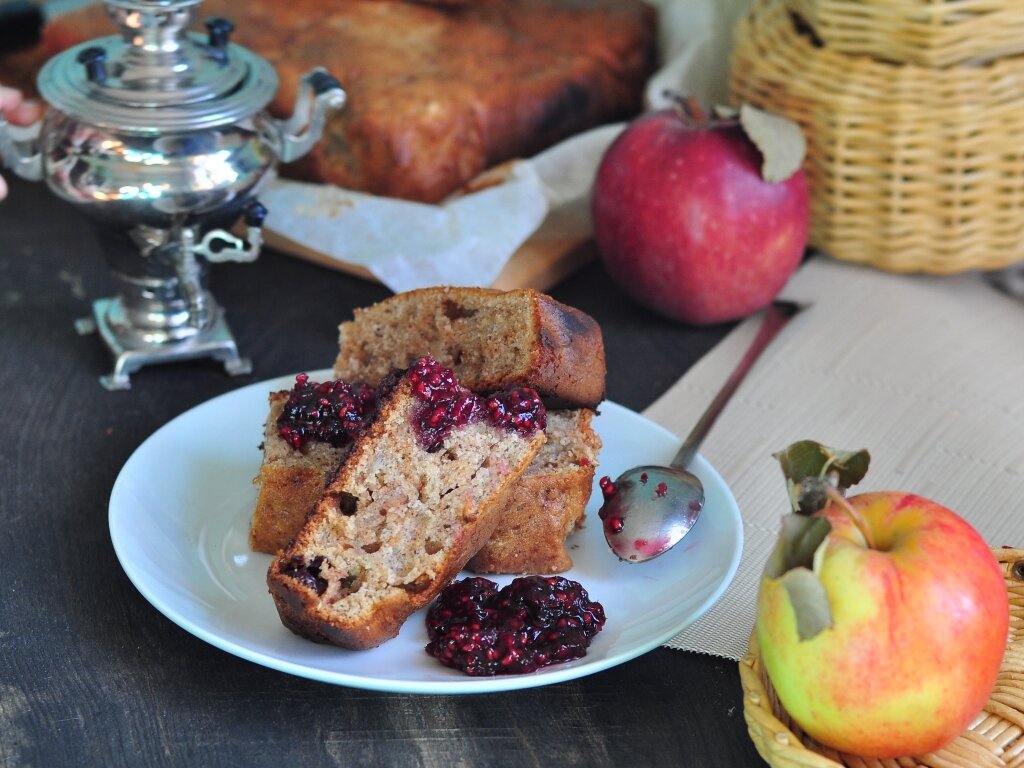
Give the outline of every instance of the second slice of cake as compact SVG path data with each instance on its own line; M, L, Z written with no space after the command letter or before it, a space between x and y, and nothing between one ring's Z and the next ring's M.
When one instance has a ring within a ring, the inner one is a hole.
M583 524L602 441L592 427L593 412L585 409L548 411L546 432L547 440L525 472L506 497L500 523L491 537L466 565L468 571L493 574L560 573L572 567L573 561L567 549L567 537Z

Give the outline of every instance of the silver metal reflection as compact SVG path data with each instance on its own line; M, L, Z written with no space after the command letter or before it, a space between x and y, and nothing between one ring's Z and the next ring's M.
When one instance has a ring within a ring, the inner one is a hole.
M92 316L75 324L81 333L98 332L116 359L112 372L99 380L108 389L128 389L131 374L146 364L212 356L232 375L248 373L252 364L240 354L222 311L206 285L207 261L253 261L262 243L261 228L267 212L257 198L280 162L291 162L308 153L320 138L330 111L344 107L346 96L338 81L319 68L303 76L292 117L282 122L264 112L278 87L277 73L264 59L228 41L234 25L224 19L206 20L207 36L186 30L202 0L107 0L104 5L121 33L74 47L50 59L39 73L38 87L50 109L37 125L15 132L0 118L0 160L19 177L44 182L57 195L105 226L126 234L135 250L107 254L118 296L94 301ZM244 238L232 231L239 218L244 222Z

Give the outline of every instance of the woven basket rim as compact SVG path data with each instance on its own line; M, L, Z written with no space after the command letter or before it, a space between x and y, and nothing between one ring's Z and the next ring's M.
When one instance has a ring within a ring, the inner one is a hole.
M899 62L880 59L868 53L859 53L837 49L828 45L816 46L810 37L796 28L792 21L792 10L784 0L761 0L753 4L748 12L751 17L764 19L766 15L782 12L789 16L788 42L798 49L798 56L815 62L816 67L835 75L834 86L836 98L842 96L844 84L878 80L885 82L904 80L916 83L931 81L954 82L974 82L982 78L995 80L1024 71L1024 52L975 63L969 66L939 67L911 62ZM884 100L888 98L904 99L902 90L894 89L901 96L890 97L884 92L873 93L873 98ZM760 24L752 24L755 31L766 29Z
M801 15L820 40L837 51L867 54L891 61L911 63L934 67L945 67L988 60L1024 51L1024 17L1016 0L834 0L786 0L788 7Z
M781 719L773 707L773 702L777 702L773 692L766 686L756 633L752 633L747 653L739 663L739 672L744 693L743 706L749 733L763 759L775 768L844 768L844 764L807 746ZM1024 562L1024 548L1004 547L992 547L992 551L998 562L1006 566ZM1011 628L1014 618L1024 623L1024 601L1019 601L1018 605L1011 604ZM1018 657L1024 650L1024 633L1014 638L1012 633L1008 647L1016 650ZM870 766L897 765L894 761L881 762L857 757L858 765ZM761 733L765 729L773 734L773 744L767 745ZM974 762L941 763L964 768L974 768ZM1012 585L1024 586L1024 579L1014 578ZM913 762L914 767L934 764ZM1004 662L1004 668L1012 654L1008 652ZM1024 720L1024 712L1018 707L1017 711ZM902 768L907 764L901 760L898 765ZM972 739L973 746L977 748L977 739ZM1007 585L1012 583L1008 574Z

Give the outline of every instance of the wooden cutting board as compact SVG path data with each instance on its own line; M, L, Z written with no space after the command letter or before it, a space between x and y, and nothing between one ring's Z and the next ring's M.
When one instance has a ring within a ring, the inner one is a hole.
M589 238L566 238L547 231L543 227L513 254L504 268L490 287L505 290L516 288L531 288L545 292L594 258L594 248L582 247L589 242ZM310 261L323 266L377 282L376 278L362 266L343 262L296 242L284 235L267 228L263 233L265 245L275 250Z

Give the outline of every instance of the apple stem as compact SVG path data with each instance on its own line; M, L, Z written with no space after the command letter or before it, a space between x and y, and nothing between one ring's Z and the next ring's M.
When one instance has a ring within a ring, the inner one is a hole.
M672 100L677 112L683 117L687 118L694 126L702 126L708 124L708 114L701 108L697 99L693 97L686 97L674 92L666 91L666 93Z
M861 515L835 487L828 485L826 493L831 501L839 506L847 515L858 529L864 538L867 545L870 549L876 549L875 544L869 528Z

